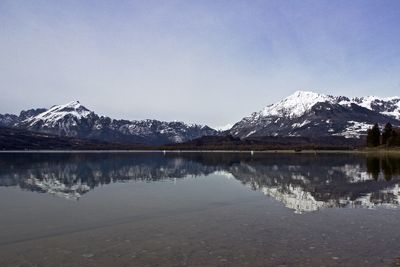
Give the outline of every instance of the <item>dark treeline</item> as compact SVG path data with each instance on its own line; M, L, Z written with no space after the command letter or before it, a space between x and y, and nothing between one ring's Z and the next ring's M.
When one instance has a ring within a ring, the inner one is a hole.
M400 130L399 128L395 128L389 123L387 123L384 128L382 132L379 128L378 124L375 124L372 128L368 130L367 135L367 146L372 147L376 147L382 145L389 147L391 147L400 146Z
M287 149L292 150L303 150L307 149L328 150L349 150L363 146L366 140L347 138L340 136L318 137L299 137L277 136L272 136L258 137L242 139L228 135L226 136L206 136L179 144L170 144L158 147L162 150L240 150L252 150L256 151L271 150L283 150Z

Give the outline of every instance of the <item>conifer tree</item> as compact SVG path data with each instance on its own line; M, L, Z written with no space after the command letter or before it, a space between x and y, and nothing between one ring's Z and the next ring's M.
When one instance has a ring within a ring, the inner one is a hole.
M367 145L371 147L375 147L380 145L380 130L378 124L375 124L372 128L368 130L367 135Z
M387 141L388 146L400 146L400 130L398 129L393 129L391 138Z
M387 145L388 144L388 140L393 136L393 128L391 124L389 123L387 123L384 128L382 135L382 143L383 145Z

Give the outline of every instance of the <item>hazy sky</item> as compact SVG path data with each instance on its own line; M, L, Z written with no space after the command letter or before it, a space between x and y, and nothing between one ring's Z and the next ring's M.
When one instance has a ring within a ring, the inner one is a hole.
M218 126L237 121L243 117L300 89L337 95L400 95L400 1L354 1L282 1L225 1L219 0L175 1L171 0L155 1L82 1L39 1L0 0L0 113L17 113L23 108L44 107L76 100L101 115L108 115L115 118L137 119L152 118L164 120L181 120Z

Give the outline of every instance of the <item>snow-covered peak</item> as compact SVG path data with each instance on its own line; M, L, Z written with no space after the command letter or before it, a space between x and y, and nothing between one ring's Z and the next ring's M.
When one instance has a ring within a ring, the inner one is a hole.
M216 130L221 131L225 131L231 129L233 126L233 124L229 123L228 124L221 126L219 126L215 127Z
M320 102L333 102L337 99L335 97L317 93L309 91L296 91L295 93L276 103L268 106L263 109L260 113L261 116L283 116L291 118L300 117L311 108L311 107Z
M80 119L88 117L92 112L82 105L81 105L79 101L72 101L68 103L63 105L57 105L53 106L48 110L39 114L34 117L26 119L31 125L39 121L43 121L46 123L51 123L56 122L67 117L73 118Z
M73 100L75 101L72 101L68 103L63 105L63 106L67 107L78 108L81 106L82 106L78 100Z
M79 101L72 101L63 105L56 105L52 107L47 111L52 112L59 112L68 111L72 112L75 111L81 113L86 113L84 112L90 113L90 112L87 108L82 105L81 105Z

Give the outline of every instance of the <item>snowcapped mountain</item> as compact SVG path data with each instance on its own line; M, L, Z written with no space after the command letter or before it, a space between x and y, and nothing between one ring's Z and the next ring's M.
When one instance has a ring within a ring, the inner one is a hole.
M22 111L19 116L6 114L0 116L0 126L14 127L31 131L58 135L72 137L101 140L109 142L152 144L179 143L200 137L206 135L214 135L219 132L209 127L195 124L188 124L181 122L167 122L155 120L116 120L104 116L100 116L85 107L78 101L73 101L66 104L53 106L49 109L41 109Z
M92 127L92 123L99 117L80 104L79 101L73 101L64 105L59 105L53 106L49 109L37 114L32 114L32 116L28 116L16 125L17 127L27 129L32 131L56 134L61 136L80 137L86 137L90 132Z
M282 100L244 118L233 126L229 131L233 136L242 138L268 136L306 136L310 137L331 136L343 136L347 138L359 138L375 123L382 125L388 122L400 127L400 97L383 98L373 97L365 97L350 99L343 96L335 96L327 95L306 91L298 91Z
M35 124L40 124L47 127L54 127L65 121L73 123L83 119L83 118L87 118L94 113L90 111L79 103L79 101L73 101L64 105L54 106L47 110L41 113L26 118L25 122L28 122L30 126L37 125Z

